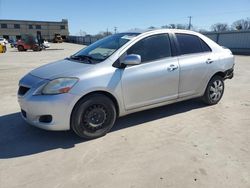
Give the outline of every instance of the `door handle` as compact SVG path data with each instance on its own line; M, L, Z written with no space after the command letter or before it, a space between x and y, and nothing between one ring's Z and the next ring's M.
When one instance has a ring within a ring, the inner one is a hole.
M206 63L209 64L213 63L213 60L209 58L210 59L207 59Z
M173 71L179 68L177 67L179 66L172 64L168 67L168 71Z

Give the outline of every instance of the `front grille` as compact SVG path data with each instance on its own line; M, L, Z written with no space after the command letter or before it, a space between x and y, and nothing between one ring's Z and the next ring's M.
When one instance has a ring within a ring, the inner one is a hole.
M28 92L30 88L24 86L20 86L18 91L18 95L24 95Z

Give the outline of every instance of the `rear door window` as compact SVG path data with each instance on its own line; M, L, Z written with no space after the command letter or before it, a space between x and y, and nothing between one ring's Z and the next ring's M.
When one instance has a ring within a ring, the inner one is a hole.
M201 39L197 36L188 34L181 34L177 33L176 35L178 43L179 43L180 51L181 49L181 54L191 54L204 52L208 51L212 51L211 50L206 43L204 44L201 43ZM205 42L203 41L202 41L203 43Z

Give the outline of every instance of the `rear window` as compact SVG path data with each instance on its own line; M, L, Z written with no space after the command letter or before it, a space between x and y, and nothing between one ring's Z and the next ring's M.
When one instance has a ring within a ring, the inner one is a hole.
M202 47L203 51L206 52L211 52L212 51L210 47L201 39L200 40Z
M179 45L181 52L181 54L189 54L205 52L211 51L210 47L202 40L197 36L188 34L176 34L176 35Z

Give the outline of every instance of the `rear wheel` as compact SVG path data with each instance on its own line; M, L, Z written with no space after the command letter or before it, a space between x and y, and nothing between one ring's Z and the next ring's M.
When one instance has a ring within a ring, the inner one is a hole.
M93 95L86 97L79 101L73 110L71 117L71 127L76 134L83 138L91 139L96 138L103 136L108 132L110 131L114 124L116 119L116 111L115 106L112 100L105 96L100 94L93 94Z
M206 90L203 97L203 100L206 104L211 105L217 104L221 99L223 95L224 91L224 82L222 77L220 76L214 76L209 82L207 86Z
M21 45L20 45L16 48L18 48L18 51L24 51L24 47Z
M41 48L39 46L35 46L33 49L33 51L41 51Z

